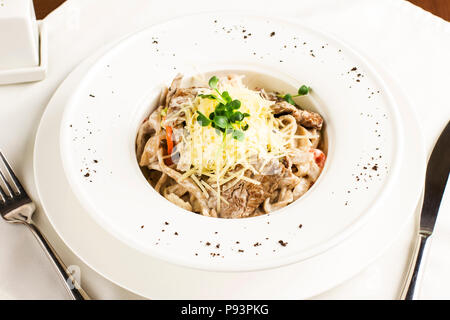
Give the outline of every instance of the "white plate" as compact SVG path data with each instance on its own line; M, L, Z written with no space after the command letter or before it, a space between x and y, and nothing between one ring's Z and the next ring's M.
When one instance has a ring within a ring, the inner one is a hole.
M405 114L400 117L396 103L379 75L364 58L339 41L288 21L231 14L203 14L178 19L150 28L123 41L98 60L75 89L67 105L61 126L61 152L65 171L72 188L86 210L109 232L131 246L155 257L186 266L219 271L246 271L281 266L314 256L335 245L360 227L371 214L377 211L397 180L402 163L406 162L404 147L415 140L404 134ZM327 165L318 181L306 195L291 205L272 214L253 218L234 220L215 219L185 212L157 194L142 176L134 154L134 141L138 127L156 99L160 88L179 72L189 75L212 72L219 70L237 70L247 74L261 74L264 78L280 79L286 89L292 90L307 82L314 90L311 100L300 101L307 106L313 105L325 117L329 148ZM211 48L234 48L229 50L215 50ZM279 245L281 239L287 246Z
M140 295L151 298L263 298L303 298L315 295L339 283L353 275L378 256L394 239L403 225L413 213L420 192L424 169L424 159L415 156L423 154L416 144L405 147L405 156L411 157L411 161L406 163L399 175L401 186L393 190L380 209L379 214L370 217L367 224L345 241L325 253L300 263L281 268L260 272L234 273L205 272L180 267L152 258L125 245L100 227L80 206L70 189L64 175L59 154L58 137L59 125L68 97L88 69L95 56L74 71L58 90L50 102L43 117L37 136L35 148L35 179L42 204L53 226L66 245L88 265L106 278ZM416 121L409 111L408 104L393 82L387 81L395 96L400 111L404 112L407 125L403 130L421 145L421 138L414 126ZM410 170L417 170L415 176L410 176ZM385 81L390 79L384 74Z
M64 109L73 90L99 55L97 54L78 67L63 83L52 98L43 116L36 138L34 160L35 179L41 205L55 230L67 246L90 267L109 280L137 294L154 299L225 299L229 298L242 299L296 299L314 296L338 284L354 275L380 255L394 240L413 213L420 193L425 168L424 160L416 156L422 153L413 144L405 149L405 155L410 156L412 161L406 163L400 177L402 182L386 200L379 214L372 216L367 223L350 237L333 248L318 256L290 266L261 272L243 273L227 273L207 272L179 267L153 258L131 248L115 238L96 223L89 214L84 211L72 192L63 172L58 141L60 123ZM416 120L409 111L408 102L399 90L397 84L390 79L387 74L382 74L393 92L400 109L406 112L408 126L403 129L421 144L421 136L414 126ZM413 168L418 170L416 175L409 175Z
M420 190L404 182L387 200L384 210L370 219L368 223L346 240L324 253L308 260L283 268L250 274L246 273L223 273L203 272L186 268L180 268L145 255L125 245L100 227L82 208L71 191L63 172L59 151L57 135L64 107L71 93L96 57L94 56L78 67L59 88L51 100L42 119L36 139L34 165L36 182L42 206L52 225L64 242L81 260L98 273L116 284L144 297L158 299L226 299L232 297L236 299L292 299L307 298L318 294L338 284L354 275L376 258L394 241L413 214ZM404 106L408 106L407 102L394 82L387 81L398 100ZM421 170L411 183L416 184L425 170ZM405 171L402 179L408 179Z

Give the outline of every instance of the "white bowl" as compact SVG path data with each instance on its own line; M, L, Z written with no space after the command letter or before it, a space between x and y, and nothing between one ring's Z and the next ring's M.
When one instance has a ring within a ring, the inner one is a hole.
M228 14L202 14L170 21L138 33L123 41L97 61L75 91L66 108L61 126L61 153L65 171L72 188L82 204L101 226L131 246L153 256L185 266L210 270L233 271L253 270L281 266L317 255L342 240L363 224L395 182L398 165L402 160L402 137L398 129L402 124L395 104L381 78L362 57L339 41L288 21ZM235 70L248 75L248 82L272 89L291 91L305 83L313 87L313 95L298 102L304 106L317 110L325 118L328 147L328 159L322 175L308 193L292 204L269 215L243 219L219 219L206 217L182 210L162 197L147 183L138 166L135 154L135 139L138 126L155 105L162 85L168 85L177 72L182 72L188 77L197 74L214 74Z

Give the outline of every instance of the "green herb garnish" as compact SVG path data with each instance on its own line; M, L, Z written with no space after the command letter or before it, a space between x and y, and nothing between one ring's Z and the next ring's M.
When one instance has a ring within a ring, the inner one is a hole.
M249 124L241 122L246 118L250 116L250 114L237 111L241 106L241 102L238 100L233 100L227 91L220 93L217 87L219 79L214 75L209 81L209 86L218 94L200 94L199 97L207 99L217 100L219 103L215 108L214 112L211 112L208 117L199 111L198 110L197 122L204 127L210 125L215 128L217 133L223 136L223 141L226 141L226 135L231 133L233 138L239 141L244 141L244 131L248 130Z
M307 85L302 85L298 90L298 96L304 95L308 94L311 89L312 88L305 86Z
M204 114L199 111L196 112L200 115L197 116L197 120L201 126L208 126L211 122L211 120L207 118Z
M297 93L299 94L295 95L287 94L283 95L279 95L277 96L283 99L287 102L293 105L296 105L293 99L294 97L306 95L311 91L311 88L305 85L303 85L298 89Z

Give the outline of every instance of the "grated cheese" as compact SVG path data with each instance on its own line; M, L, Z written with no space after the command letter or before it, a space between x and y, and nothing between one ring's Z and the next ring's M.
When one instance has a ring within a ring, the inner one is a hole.
M195 176L196 175L191 175L191 179L196 183L204 194L205 194L206 198L209 198L209 195L202 184Z
M227 134L224 146L222 142L223 136L217 134L216 130L210 126L202 127L196 120L196 110L208 116L213 111L219 102L210 99L196 98L192 104L192 110L185 113L186 128L188 132L187 140L191 147L191 166L198 175L205 175L215 179L217 185L221 185L227 181L231 180L228 172L239 165L257 174L258 172L251 164L250 159L257 157L264 159L278 158L281 154L285 154L286 137L278 130L279 125L272 113L270 107L274 103L261 97L259 93L244 87L221 84L221 91L228 91L231 97L241 101L241 107L239 111L243 113L249 113L250 117L244 119L250 127L245 133L243 141L237 141ZM233 173L232 177L240 176ZM220 189L216 192L220 194Z
M224 203L229 204L229 202L218 194L216 190L215 190L208 184L204 181L202 179L201 183L207 188L215 194L217 198L222 200ZM218 203L220 203L219 201Z

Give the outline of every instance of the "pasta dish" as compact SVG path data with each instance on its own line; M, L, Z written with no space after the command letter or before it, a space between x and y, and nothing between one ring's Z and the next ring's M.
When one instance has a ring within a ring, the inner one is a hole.
M136 140L136 153L138 162L145 176L154 189L168 200L182 208L206 216L224 218L239 218L255 216L268 213L286 206L299 198L314 184L321 172L325 162L322 134L323 119L318 113L301 109L294 101L295 97L309 94L311 88L302 85L296 95L267 92L262 88L248 88L243 83L243 75L213 76L205 86L181 87L182 75L177 75L170 86L162 91L158 107L141 123Z

